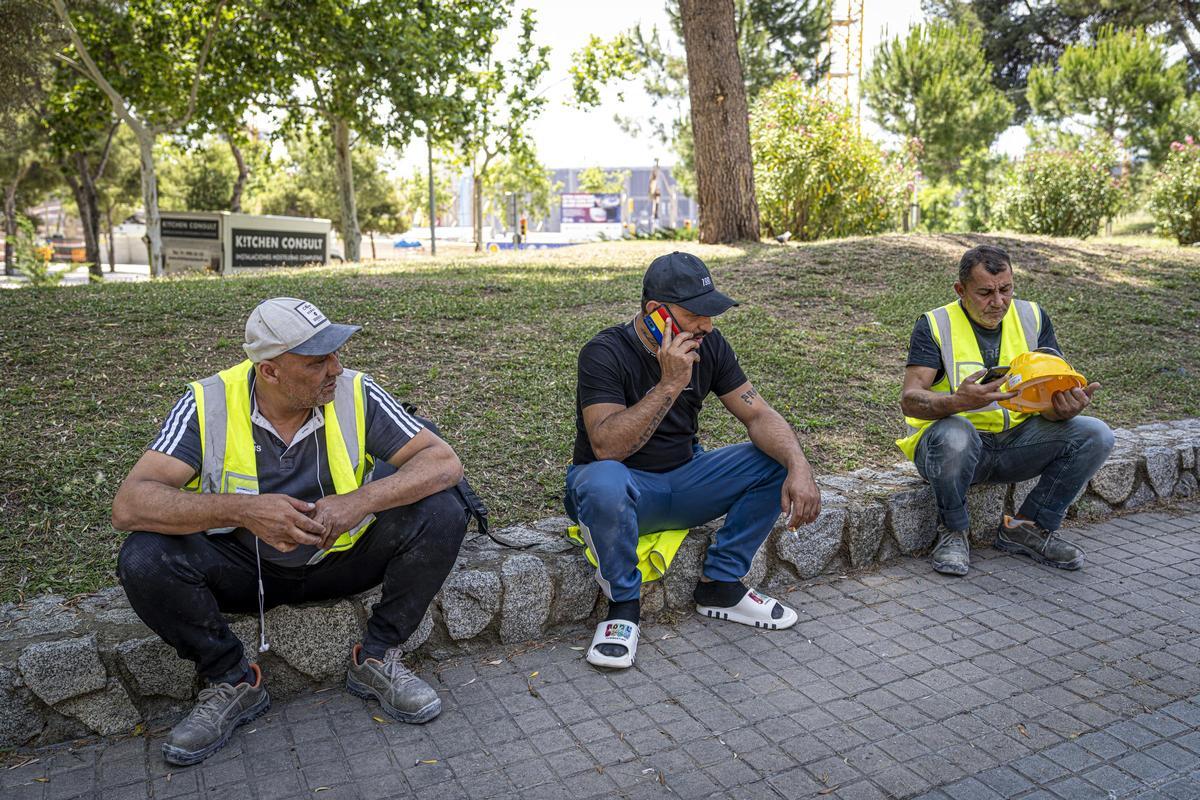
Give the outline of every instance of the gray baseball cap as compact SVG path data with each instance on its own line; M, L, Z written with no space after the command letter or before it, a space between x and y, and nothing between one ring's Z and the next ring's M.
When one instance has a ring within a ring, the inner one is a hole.
M244 350L251 361L257 363L287 353L302 355L326 355L340 349L355 332L361 330L361 326L331 323L325 315L311 303L297 298L279 297L263 301L252 311L246 323Z

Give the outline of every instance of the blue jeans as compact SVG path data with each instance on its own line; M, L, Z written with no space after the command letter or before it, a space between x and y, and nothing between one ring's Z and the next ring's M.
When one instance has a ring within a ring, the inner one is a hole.
M616 603L639 598L642 579L637 568L637 538L642 534L690 528L727 515L705 557L704 575L716 581L738 581L749 572L751 561L780 514L780 494L787 470L749 442L708 451L697 446L692 461L666 473L654 473L632 469L617 461L605 460L568 468L564 502L568 515L581 525L581 530L598 559L597 580L607 597Z
M914 456L916 468L933 487L941 522L949 531L967 530L969 526L966 498L969 486L980 483L1013 483L1040 476L1040 480L1024 501L1017 513L1049 531L1058 530L1069 505L1074 501L1107 458L1115 442L1112 432L1104 422L1092 417L1080 416L1064 421L1050 421L1036 414L1013 428L1000 433L981 433L962 416L946 417L933 424L919 440Z

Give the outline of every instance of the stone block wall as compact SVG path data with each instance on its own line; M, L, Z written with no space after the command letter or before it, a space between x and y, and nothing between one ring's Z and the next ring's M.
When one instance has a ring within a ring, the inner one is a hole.
M0 748L49 743L84 736L129 733L145 721L172 718L189 707L197 687L192 665L182 660L136 618L118 587L83 598L40 596L20 605L0 606ZM432 607L404 648L432 658L539 639L559 631L585 631L604 606L590 566L579 549L562 535L570 522L563 516L498 531L497 536L523 549L504 548L483 536L470 539ZM909 463L887 471L869 469L819 478L824 506L818 519L792 533L778 526L756 556L746 582L769 589L789 586L825 573L839 574L926 551L935 537L936 513L931 490ZM327 604L276 608L265 615L270 651L258 655L258 618L231 616L232 626L251 656L259 656L275 696L283 697L341 681L350 648L361 637L370 608L379 596L377 591ZM1116 431L1115 451L1071 509L1075 518L1092 519L1158 502L1198 496L1197 463L1200 458L1200 420L1192 419ZM691 595L717 522L692 530L664 578L644 586L642 606L645 617L690 611ZM975 544L989 545L1001 513L1013 513L1035 482L974 487L969 498Z

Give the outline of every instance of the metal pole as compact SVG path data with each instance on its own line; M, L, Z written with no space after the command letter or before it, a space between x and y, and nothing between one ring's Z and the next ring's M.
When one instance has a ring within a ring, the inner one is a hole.
M435 216L436 212L434 174L433 167L433 154L431 132L427 125L426 132L428 159L429 199L430 233L430 252L431 256L436 256L436 234L435 229L436 223Z

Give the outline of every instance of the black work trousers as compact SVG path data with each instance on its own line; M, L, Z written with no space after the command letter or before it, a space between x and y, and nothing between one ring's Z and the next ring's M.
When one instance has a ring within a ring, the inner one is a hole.
M378 653L403 643L415 630L455 562L465 532L467 513L461 497L454 488L434 494L413 504L384 511L351 549L330 554L313 566L287 567L262 560L265 607L334 599L364 592L382 583L382 598L372 607L363 649ZM222 612L246 613L259 611L255 551L244 546L234 536L205 534L173 535L135 531L125 540L118 558L118 574L132 607L139 617L183 658L196 662L198 674L207 681L228 682L240 678L248 667L241 643L231 630Z

